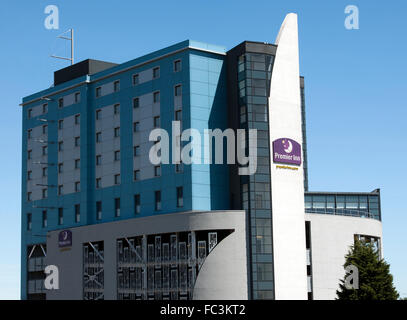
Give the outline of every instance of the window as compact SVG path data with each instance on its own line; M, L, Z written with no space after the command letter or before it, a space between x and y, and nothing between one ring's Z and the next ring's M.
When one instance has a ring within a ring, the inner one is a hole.
M114 154L114 159L115 161L119 161L120 159L120 151L115 151Z
M160 93L161 92L157 91L153 93L153 102L155 103L159 103L160 101Z
M63 151L63 141L59 141L58 144L58 151Z
M178 72L181 71L181 60L178 60L174 61L174 72Z
M80 192L80 183L81 182L77 181L75 183L75 192Z
M139 212L141 211L140 204L140 195L138 194L137 193L134 197L134 207L135 205L134 209L135 214L141 213Z
M42 176L45 177L47 176L47 170L48 172L47 167L43 167L42 170Z
M114 107L114 114L117 115L120 113L120 104L115 104Z
M42 134L45 134L43 135L47 134L47 133L48 129L47 131L48 127L47 125L43 125L42 128Z
M119 185L121 182L120 174L116 174L114 177L114 181L115 185Z
M27 180L31 180L32 178L32 171L28 171L27 174Z
M114 92L118 92L120 89L120 82L121 81L117 80L115 81L114 82L114 87L113 85Z
M47 227L47 211L43 210L45 211L42 211L42 227L45 228Z
M153 67L153 79L156 79L160 77L160 69L159 67L155 67L154 69Z
M101 109L97 109L99 110L96 110L96 120L100 120L101 118L101 114L102 110Z
M43 146L42 149L42 155L44 156L48 154L48 147L47 146Z
M136 181L140 180L140 170L135 170L134 173L134 181Z
M134 146L134 157L139 156L140 156L140 147L138 146Z
M96 135L96 143L100 143L102 138L101 136L102 136L101 132L97 132Z
M32 109L28 109L27 112L28 119L30 119L32 116Z
M154 169L154 174L156 177L161 176L161 166L159 165L157 166L155 166Z
M161 210L161 191L155 191L155 210L157 211Z
M76 204L74 208L75 212L75 223L79 223L80 221L80 204Z
M154 128L159 128L160 126L160 116L156 116L153 118L153 122Z
M75 125L79 125L80 123L80 114L76 114L78 115L75 115Z
M48 104L46 103L42 105L42 112L43 114L47 113L48 109Z
M101 201L97 201L96 204L96 220L101 220L102 218L102 203Z
M45 188L43 189L42 190L42 199L46 199L48 194L48 190Z
M31 201L32 199L32 192L28 192L27 195L27 201Z
M63 108L64 106L64 100L65 99L62 98L58 99L58 106L59 108Z
M137 97L138 98L134 98L133 101L133 108L139 108L139 98Z
M100 189L101 187L101 178L96 178L96 189Z
M27 230L30 231L32 230L32 215L31 213L27 213Z
M59 163L58 166L58 173L62 173L63 171L63 163Z
M75 147L79 147L80 145L80 137L75 137L74 142Z
M174 95L177 97L182 95L182 89L181 85L176 85L174 89Z
M133 85L138 85L139 83L139 74L134 74L133 77Z
M140 123L138 122L134 122L133 125L133 132L138 132L139 131Z
M76 92L74 96L75 98L75 103L79 103L80 101L80 92Z
M175 120L178 121L182 121L182 110L177 110L175 113Z
M120 135L120 127L116 127L115 129L114 127L114 137L119 137Z
M96 97L100 97L101 95L101 87L97 87L96 90Z
M114 202L115 204L115 217L120 217L120 198L115 198Z
M257 280L260 281L272 281L273 279L273 273L272 264L270 263L257 263Z
M102 156L101 155L97 155L96 158L96 164L97 166L101 165L102 161Z
M31 159L32 157L32 150L28 150L27 153L27 159Z
M63 185L59 185L58 188L58 194L59 196L63 195Z
M27 132L27 138L30 139L31 139L32 135L32 129L28 129Z
M63 223L63 208L58 208L58 225L62 225Z
M80 169L80 159L75 159L75 169Z
M63 120L59 120L58 123L58 129L61 130L63 129L63 125L64 121Z
M177 207L183 207L183 187L178 187L176 188L177 202Z

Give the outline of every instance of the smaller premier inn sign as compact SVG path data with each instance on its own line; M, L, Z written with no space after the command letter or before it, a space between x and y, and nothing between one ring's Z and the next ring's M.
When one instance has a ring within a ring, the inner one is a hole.
M72 232L69 230L64 230L60 232L58 238L58 243L60 248L71 247L72 245Z
M301 145L295 141L291 139L287 138L281 138L273 141L273 162L278 163L296 165L301 165Z

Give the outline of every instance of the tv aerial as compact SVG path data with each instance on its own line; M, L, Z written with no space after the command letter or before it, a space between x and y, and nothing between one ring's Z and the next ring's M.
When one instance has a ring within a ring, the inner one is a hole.
M71 61L71 65L75 64L74 63L74 29L70 28L72 29L69 29L58 36L56 37L67 41L70 41L70 45L71 50L70 51L70 59L69 57L65 57L53 55L50 56L53 58Z

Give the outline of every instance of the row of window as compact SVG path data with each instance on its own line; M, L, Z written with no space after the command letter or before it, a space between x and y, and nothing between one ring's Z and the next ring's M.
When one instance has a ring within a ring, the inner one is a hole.
M73 94L74 98L74 103L76 104L80 102L80 98L81 96L80 92L76 92ZM62 97L58 99L58 108L63 108L65 105L65 101L64 97ZM42 114L46 114L48 111L48 103L44 103L42 106ZM30 120L33 116L33 108L29 108L27 111L28 120L29 118Z
M154 191L154 197L155 203L154 207L155 211L161 211L162 209L161 190L156 190L158 191ZM183 197L183 187L177 187L176 190L177 207L181 208L184 204ZM134 213L138 215L141 211L141 198L139 193L134 196ZM114 198L114 209L115 217L120 217L121 213L120 211L121 203L120 198ZM102 201L96 201L96 220L102 220ZM74 219L75 223L80 223L80 205L76 204L74 207L75 214L74 215ZM58 225L63 225L64 221L64 208L58 208ZM42 227L45 228L48 226L48 215L46 210L42 210ZM27 212L27 229L28 231L32 230L32 214Z

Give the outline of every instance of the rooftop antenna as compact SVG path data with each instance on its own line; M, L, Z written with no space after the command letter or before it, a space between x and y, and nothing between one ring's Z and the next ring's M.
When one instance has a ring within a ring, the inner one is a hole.
M71 65L75 64L74 63L74 29L71 28L66 31L58 36L56 37L61 39L70 41L71 43L71 56L70 58L66 57L56 56L57 55L52 55L50 56L54 58L61 59L71 61ZM64 35L69 32L70 33L70 37L64 36Z

